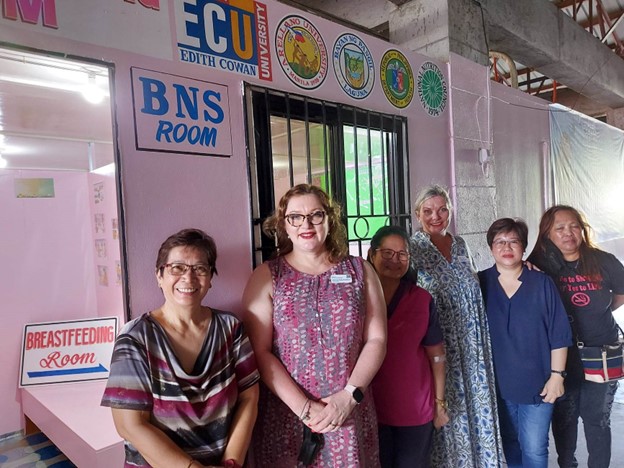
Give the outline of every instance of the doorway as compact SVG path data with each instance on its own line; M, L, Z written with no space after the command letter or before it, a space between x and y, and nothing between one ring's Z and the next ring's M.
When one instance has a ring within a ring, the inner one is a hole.
M37 322L114 316L125 322L123 271L121 253L122 223L119 210L111 97L112 65L17 49L0 48L0 226L0 244L9 247L2 254L4 267L0 269L0 296L8 299L3 308L16 315L13 326ZM16 335L21 338L21 326Z

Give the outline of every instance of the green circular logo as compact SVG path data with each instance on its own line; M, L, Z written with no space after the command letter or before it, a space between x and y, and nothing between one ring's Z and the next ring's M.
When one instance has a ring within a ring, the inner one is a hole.
M418 94L423 107L430 116L439 116L444 110L446 106L448 98L448 91L444 76L436 64L429 62L425 62L420 68L418 75L417 84Z

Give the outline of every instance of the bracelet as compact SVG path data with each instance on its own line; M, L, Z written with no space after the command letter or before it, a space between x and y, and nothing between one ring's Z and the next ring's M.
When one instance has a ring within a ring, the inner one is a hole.
M436 397L435 400L435 402L441 406L444 410L447 410L448 408L448 404L446 400L444 399L440 399Z
M304 421L310 418L310 413L311 401L310 399L306 399L306 401L303 406L302 410L298 418L302 421Z

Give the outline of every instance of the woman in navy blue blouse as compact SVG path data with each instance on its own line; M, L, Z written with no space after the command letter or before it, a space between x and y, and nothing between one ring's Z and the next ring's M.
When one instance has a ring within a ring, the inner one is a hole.
M527 245L528 229L524 221L505 218L494 221L487 233L487 241L495 261L495 266L479 273L490 331L498 400L498 408L505 459L509 467L548 468L548 433L555 400L564 394L565 366L568 346L572 343L571 331L565 310L553 281L545 274L527 269L523 264L523 256Z

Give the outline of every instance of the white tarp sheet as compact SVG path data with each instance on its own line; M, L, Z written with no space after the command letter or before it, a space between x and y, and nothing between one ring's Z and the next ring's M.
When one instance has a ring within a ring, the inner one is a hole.
M551 158L554 198L556 203L571 205L581 210L587 217L594 231L594 238L604 249L616 254L621 260L624 256L624 132L616 128L560 105L550 105Z

